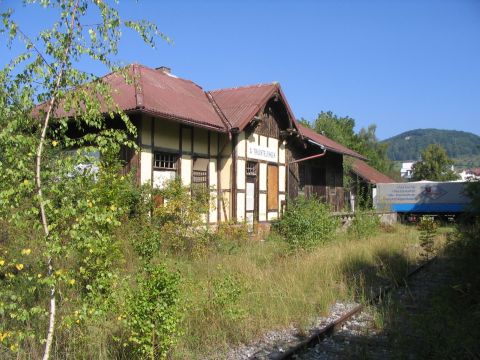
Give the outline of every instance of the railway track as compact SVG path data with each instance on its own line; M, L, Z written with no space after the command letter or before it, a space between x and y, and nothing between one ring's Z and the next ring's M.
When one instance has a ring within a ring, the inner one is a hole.
M311 334L306 338L289 347L285 350L275 351L268 354L256 354L249 359L258 360L262 359L269 360L302 359L342 359L346 357L356 358L363 355L358 353L358 348L362 351L368 352L368 358L373 359L383 359L387 357L388 349L388 339L384 335L377 333L372 328L373 320L372 315L365 311L365 306L361 304L356 304L341 315ZM398 287L392 286L382 287L376 294L371 297L367 303L374 305L378 304L387 294ZM436 256L415 268L407 274L405 284L423 270L432 264L436 260ZM356 347L352 345L361 345Z

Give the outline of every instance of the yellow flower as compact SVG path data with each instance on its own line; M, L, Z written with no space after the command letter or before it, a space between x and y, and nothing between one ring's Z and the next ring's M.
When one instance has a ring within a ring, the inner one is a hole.
M76 323L79 324L80 322L79 318L78 320L77 318Z
M116 209L117 209L115 205L111 205L110 210L112 211L116 211Z
M42 274L37 274L37 277L40 278L42 277Z
M10 350L13 352L17 352L18 350L18 344L13 344L10 346Z
M123 320L122 319L122 316L118 316L117 319L119 321Z
M18 269L17 270L21 271L24 267L24 265L20 263L18 264L17 264L14 266Z
M58 142L54 140L52 142L52 146L55 147L57 146Z
M30 181L27 179L26 178L23 182L24 185L29 185Z
M21 252L22 255L29 255L31 253L31 249L27 248L28 249L23 249Z
M5 260L1 259L0 260L0 266L3 266L5 264Z
M69 282L70 285L74 285L75 283L75 279L70 279Z
M88 201L87 204L88 207L91 208L93 207L93 203L90 201Z

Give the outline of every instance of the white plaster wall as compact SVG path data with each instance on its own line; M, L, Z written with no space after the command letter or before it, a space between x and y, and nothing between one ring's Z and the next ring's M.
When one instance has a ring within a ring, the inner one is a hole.
M266 221L267 219L267 195L265 194L259 194L259 221Z
M236 147L237 155L241 157L245 157L246 155L246 145L245 132L241 132L238 136L238 143Z
M283 165L279 165L279 192L283 192L285 191L286 181L286 167Z
M268 221L270 221L274 220L278 218L278 213L276 212L269 212L268 215Z
M263 163L260 163L259 166L259 175L258 173L259 179L259 190L267 190L267 164Z
M226 221L230 219L231 209L231 194L228 192L223 192L225 193L221 194L222 198L220 202L220 217L221 221Z
M284 141L280 144L279 149L279 163L285 163L286 159L285 150L285 141Z
M180 160L181 162L181 176L182 182L184 186L190 186L191 182L192 166L192 160L191 156L187 155L183 155Z
M268 140L268 145L269 149L278 153L278 143L279 143L278 139L273 138L269 137Z
M152 153L150 149L142 149L140 156L141 156L141 173L140 171L141 184L150 183L151 183L153 157Z
M209 185L211 189L210 194L210 222L217 222L217 197L218 195L216 190L217 188L217 163L216 159L210 159L209 166Z
M194 128L194 144L193 142L194 150L192 150L196 153L203 154L208 154L208 131L204 129L198 128Z
M245 189L245 181L246 181L245 177L245 173L246 169L245 168L246 164L244 160L237 160L237 189Z
M154 188L163 189L169 181L173 180L176 176L176 172L174 171L154 170L153 173L153 186Z
M216 159L210 159L209 164L209 186L215 188L217 187L217 163Z
M217 211L217 192L215 191L211 191L210 194L210 200L209 211L210 209L209 217L209 221L215 223L218 221L217 216L218 216Z
M157 119L154 119L154 145L157 147L179 150L179 136L180 135L179 128L179 124L174 122Z
M237 221L239 221L240 222L245 220L245 194L243 193L238 193L237 196Z
M262 146L267 147L267 137L265 136L260 135L259 145Z
M218 184L220 189L231 189L231 170L232 164L233 162L231 158L222 158L220 162L221 162L221 166L219 170L220 172L220 184Z

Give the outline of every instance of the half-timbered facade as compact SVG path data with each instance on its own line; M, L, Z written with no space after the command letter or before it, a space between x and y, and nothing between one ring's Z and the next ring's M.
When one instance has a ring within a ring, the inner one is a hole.
M172 75L167 68L152 69L139 65L131 65L130 70L134 77L133 85L121 80L120 76L110 75L107 79L116 91L114 97L118 104L131 118L138 129L139 154L128 153L124 156L129 168L136 168L138 181L161 189L169 179L180 178L186 187L210 189L212 207L204 220L212 224L229 220L251 223L266 223L280 217L287 199L300 195L313 196L332 205L332 210L340 210L343 206L343 174L342 159L345 154L359 158L363 156L301 125L296 121L279 84L274 83L224 89L207 92L192 82Z

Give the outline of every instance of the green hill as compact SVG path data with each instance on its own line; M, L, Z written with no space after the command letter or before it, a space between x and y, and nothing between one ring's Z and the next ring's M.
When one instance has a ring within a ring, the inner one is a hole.
M416 160L420 159L420 152L427 146L432 143L436 143L442 145L446 150L448 155L454 160L457 165L464 167L480 166L480 136L468 132L452 130L428 129L415 129L400 134L382 141L389 144L388 151L388 155L393 161Z

